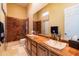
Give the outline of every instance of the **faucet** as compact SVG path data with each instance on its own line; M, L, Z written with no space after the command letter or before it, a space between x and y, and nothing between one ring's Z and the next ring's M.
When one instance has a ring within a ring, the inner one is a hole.
M61 39L61 35L59 34L55 34L55 32L52 36L54 37L51 37L55 40L60 41Z

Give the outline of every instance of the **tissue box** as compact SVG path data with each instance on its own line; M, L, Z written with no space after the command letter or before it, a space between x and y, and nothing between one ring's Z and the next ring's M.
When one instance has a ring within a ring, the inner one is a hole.
M69 46L76 49L79 49L79 41L69 40Z

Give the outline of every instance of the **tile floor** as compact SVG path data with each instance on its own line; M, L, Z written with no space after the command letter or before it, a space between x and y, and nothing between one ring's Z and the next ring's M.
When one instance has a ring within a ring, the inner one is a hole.
M11 42L7 44L7 49L5 51L4 48L5 45L3 43L0 47L0 56L28 56L28 55L25 50L25 47L18 42L20 41L14 41L16 42Z

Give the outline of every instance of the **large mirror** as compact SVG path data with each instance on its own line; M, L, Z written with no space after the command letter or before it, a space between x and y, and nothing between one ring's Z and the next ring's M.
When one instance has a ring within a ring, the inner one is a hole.
M79 4L76 4L76 5L66 8L65 8L64 12L65 20L64 25L65 23L65 32L70 39L75 35L77 35L79 38ZM74 40L75 40L75 39L74 38Z

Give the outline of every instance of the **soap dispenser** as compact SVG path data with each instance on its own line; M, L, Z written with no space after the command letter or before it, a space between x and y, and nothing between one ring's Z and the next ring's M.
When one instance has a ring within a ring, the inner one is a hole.
M69 41L70 40L67 34L68 33L65 33L64 38L64 40Z

